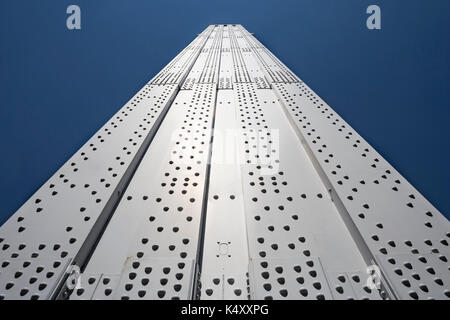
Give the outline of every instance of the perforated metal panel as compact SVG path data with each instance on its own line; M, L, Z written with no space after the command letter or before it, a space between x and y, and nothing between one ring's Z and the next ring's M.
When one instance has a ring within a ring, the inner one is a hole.
M133 98L76 153L0 228L0 259L1 263L0 286L1 297L10 298L49 298L57 287L69 264L82 264L115 206L141 156L145 151L172 101L176 93L176 85L156 86L148 84Z
M0 299L322 299L450 299L449 241L450 231L449 222L330 107L241 25L210 25L142 89L0 228ZM82 267L81 274L71 286L68 277L74 266Z
M170 299L174 298L185 299L192 298L194 293L195 267L202 221L203 198L207 182L207 167L210 154L210 145L216 96L218 65L219 59L213 51L219 54L222 34L222 26L213 29L205 45L206 51L202 51L186 79L195 79L190 88L179 92L127 189L125 194L90 260L84 273L100 275L104 273L116 275L119 279L109 298L114 299ZM172 278L162 272L155 271L172 269ZM213 73L204 81L203 75ZM156 270L147 275L145 270Z

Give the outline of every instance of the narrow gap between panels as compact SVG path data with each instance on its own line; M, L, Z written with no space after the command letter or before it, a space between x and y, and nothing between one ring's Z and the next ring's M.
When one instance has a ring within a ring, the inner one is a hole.
M205 234L207 211L207 206L209 193L209 189L211 166L212 150L214 131L215 118L217 97L217 92L214 103L213 117L211 131L212 132L209 145L205 178L200 221L199 233L196 258L194 268L193 290L192 295L193 299L199 299L199 290L198 292L201 270L203 257L203 253Z
M200 295L200 289L199 291L200 281L200 277L202 266L206 224L209 189L212 156L216 113L218 94L218 76L220 73L221 57L222 43L223 39L223 35L221 35L220 45L218 49L219 55L217 63L218 64L217 73L214 80L215 86L215 96L213 106L213 115L211 129L211 135L208 152L206 172L203 196L200 223L198 242L197 251L196 262L194 266L194 275L193 288L192 295L193 299L199 299Z

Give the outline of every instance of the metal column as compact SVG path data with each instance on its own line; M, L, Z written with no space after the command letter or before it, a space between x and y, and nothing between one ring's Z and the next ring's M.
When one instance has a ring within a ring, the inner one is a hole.
M450 229L448 221L329 106L241 25L211 25L196 38L122 108L0 228L0 299L346 299L450 299L449 247ZM72 287L67 278L79 266L82 272ZM379 286L371 285L379 279Z

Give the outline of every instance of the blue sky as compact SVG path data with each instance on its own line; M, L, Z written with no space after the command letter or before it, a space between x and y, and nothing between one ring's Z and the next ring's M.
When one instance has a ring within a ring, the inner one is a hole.
M450 40L449 0L369 1L360 0L224 1L186 1L42 0L38 1L4 0L0 4L0 112L1 118L0 135L2 150L0 158L0 224L13 213L92 135L139 89L210 23L240 23L255 35L344 118L433 204L450 218L450 132L449 128L450 112ZM71 4L80 5L82 13L82 31L68 31L65 24L66 8ZM366 15L365 10L370 3L380 5L382 14L382 30L370 31L365 26Z

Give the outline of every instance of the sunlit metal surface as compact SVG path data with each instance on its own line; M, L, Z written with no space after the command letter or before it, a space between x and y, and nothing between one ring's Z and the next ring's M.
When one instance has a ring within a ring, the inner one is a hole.
M0 228L0 299L450 299L449 222L332 109L241 25L211 25L196 38L121 109Z

